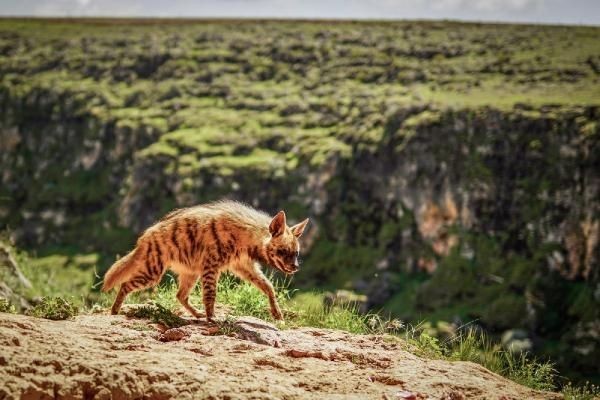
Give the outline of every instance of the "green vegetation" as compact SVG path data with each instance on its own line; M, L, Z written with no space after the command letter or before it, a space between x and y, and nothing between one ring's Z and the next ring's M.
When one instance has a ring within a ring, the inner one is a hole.
M16 308L11 304L9 300L2 298L0 298L0 312L7 313L14 313L16 312Z
M574 387L570 382L563 388L562 392L566 400L594 400L600 398L600 387L590 384L587 382L583 385L578 387Z
M127 311L126 314L128 317L149 319L154 323L161 324L169 328L180 327L186 325L187 323L184 319L179 317L159 303L151 302L151 303L140 306Z
M38 318L42 318L54 320L63 320L71 318L79 313L79 309L70 301L61 297L43 297L37 304L27 311L27 314Z
M480 364L493 371L519 383L540 390L555 390L556 370L551 362L540 362L524 353L514 353L502 349L498 344L494 344L483 334L478 334L471 330L467 330L467 332L452 340L446 349L449 359L474 362Z
M556 389L556 370L551 362L540 362L526 354L517 354L503 350L498 344L493 344L485 334L468 329L451 340L447 341L441 341L418 329L412 328L402 333L407 342L417 348L417 353L430 358L438 358L456 361L468 361L480 364L490 370L516 382L534 389L551 391Z

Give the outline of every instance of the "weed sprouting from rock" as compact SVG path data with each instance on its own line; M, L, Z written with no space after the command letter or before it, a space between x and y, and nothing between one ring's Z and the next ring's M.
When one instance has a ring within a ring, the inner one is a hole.
M174 314L172 311L160 304L155 302L148 302L150 303L132 309L126 312L127 317L148 319L155 323L161 324L169 328L174 328L183 326L189 324L186 320Z
M238 328L240 327L235 324L236 319L230 316L228 316L223 320L218 322L219 329L217 334L229 336L234 335L241 330Z

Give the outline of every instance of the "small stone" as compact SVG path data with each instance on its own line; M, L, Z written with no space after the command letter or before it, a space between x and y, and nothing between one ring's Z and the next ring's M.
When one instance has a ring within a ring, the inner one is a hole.
M163 342L178 341L190 336L190 334L184 330L180 328L173 328L167 330L163 333L160 335L158 339Z

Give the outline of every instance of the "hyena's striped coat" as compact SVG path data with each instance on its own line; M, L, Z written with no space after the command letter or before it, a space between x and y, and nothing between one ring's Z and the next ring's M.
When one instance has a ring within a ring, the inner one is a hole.
M157 285L168 268L178 274L179 289L176 297L188 311L197 318L202 315L188 302L189 294L201 276L203 301L207 320L214 318L214 310L217 282L221 273L227 270L256 286L269 298L271 315L277 319L283 319L272 285L262 273L259 263L267 264L287 274L294 274L298 269L299 239L308 223L307 219L292 227L287 227L285 214L282 210L273 218L243 204L231 201L223 201L174 211L146 230L138 240L135 248L111 267L105 275L103 289L107 291L120 284L120 289L111 310L113 314L117 314L128 293Z

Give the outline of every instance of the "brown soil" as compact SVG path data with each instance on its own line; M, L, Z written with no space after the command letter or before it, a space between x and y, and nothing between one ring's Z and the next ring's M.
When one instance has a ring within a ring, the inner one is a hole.
M476 364L423 359L409 352L404 342L390 337L370 335L355 335L337 331L311 328L280 330L265 322L254 318L241 318L224 330L199 322L180 328L164 330L143 320L128 319L123 316L83 315L68 321L53 321L9 314L0 314L0 398L43 399L130 399L134 398L159 399L296 399L300 398L345 399L547 399L561 398L557 394L537 392L505 379Z

